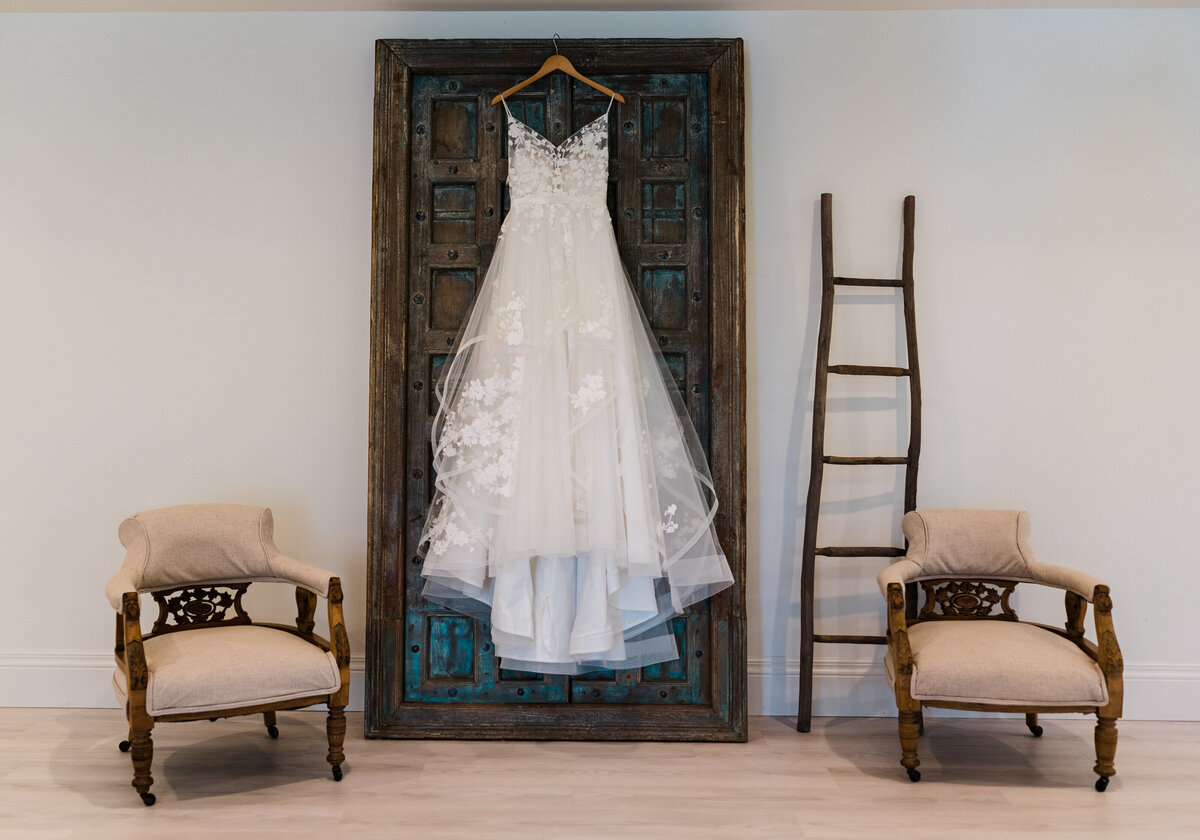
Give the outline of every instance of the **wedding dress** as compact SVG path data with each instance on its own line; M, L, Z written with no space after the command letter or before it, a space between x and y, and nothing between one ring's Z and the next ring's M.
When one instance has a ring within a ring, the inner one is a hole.
M557 146L511 115L507 103L510 210L502 226L490 268L438 386L440 405L433 427L435 494L422 536L425 598L489 621L502 668L568 674L603 668L629 668L676 659L679 654L666 620L734 582L713 526L717 502L703 452L624 273L606 204L608 169L608 111Z

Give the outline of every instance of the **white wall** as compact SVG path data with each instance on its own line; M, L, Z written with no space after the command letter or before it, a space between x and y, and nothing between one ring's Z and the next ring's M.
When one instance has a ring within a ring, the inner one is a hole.
M1186 10L839 13L524 13L0 15L0 369L2 388L0 519L7 603L0 646L0 704L107 705L112 622L102 589L123 556L114 530L125 514L169 504L215 500L272 505L281 548L344 576L353 647L364 650L373 41L379 37L742 36L747 42L750 310L750 625L752 710L784 715L794 710L799 584L817 303L816 198L834 192L839 274L890 276L898 270L900 198L917 194L918 319L925 399L921 505L1027 507L1041 559L1083 566L1111 582L1127 668L1129 717L1200 718L1200 648L1185 630L1200 579L1190 524L1200 501L1197 389L1200 229L1200 11ZM819 648L819 714L889 714L875 649ZM830 445L854 454L903 446L903 403L894 384L833 405ZM889 363L898 343L891 295L870 294L840 307L834 348L839 360ZM838 572L822 561L820 626L840 632L875 632L880 608L871 562ZM828 478L829 541L851 532L847 510L877 539L895 538L894 474L882 473L869 488ZM1022 599L1057 623L1057 599Z

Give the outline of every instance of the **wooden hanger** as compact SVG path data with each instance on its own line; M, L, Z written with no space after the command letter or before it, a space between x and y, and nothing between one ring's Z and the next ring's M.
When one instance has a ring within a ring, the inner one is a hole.
M495 105L503 99L520 90L554 71L561 71L591 87L614 98L621 103L625 103L625 99L613 90L594 81L581 74L566 57L558 53L557 42L557 33L554 37L555 54L547 59L536 73L524 80L497 95L491 100L491 104Z

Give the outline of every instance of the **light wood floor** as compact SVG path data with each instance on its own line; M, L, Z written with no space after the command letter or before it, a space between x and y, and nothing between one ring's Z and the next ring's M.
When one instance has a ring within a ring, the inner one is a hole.
M334 784L325 765L323 715L309 712L279 714L280 740L269 740L259 717L156 727L154 774L158 804L147 809L130 786L130 761L115 745L124 736L122 716L115 710L0 709L0 838L41 839L226 838L538 838L777 838L1200 837L1200 723L1121 722L1116 776L1105 794L1093 791L1091 726L1085 719L1044 721L1045 737L1032 739L1020 719L930 719L921 746L923 781L910 784L901 767L894 719L817 718L811 733L802 736L784 718L753 718L748 745L630 743L365 741L361 715L351 716L344 781Z

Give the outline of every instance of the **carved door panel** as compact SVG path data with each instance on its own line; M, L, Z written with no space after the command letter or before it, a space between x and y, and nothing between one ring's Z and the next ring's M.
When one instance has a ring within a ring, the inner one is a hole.
M711 462L721 505L717 529L738 581L734 589L671 620L682 657L656 666L570 678L500 670L486 625L424 601L416 547L434 487L429 434L437 407L434 385L487 270L507 207L506 115L490 98L545 58L543 42L389 42L379 44L373 326L370 650L368 734L403 737L599 737L744 738L743 478L730 468L744 456L741 364L741 217L713 216L712 116L722 117L720 143L740 151L740 86L718 77L726 108L712 107L713 54L740 66L740 42L684 42L709 45L679 70L656 60L657 73L622 60L605 47L645 42L565 42L580 71L623 93L610 116L610 207L622 259L702 442L712 455L718 438L727 447ZM512 114L557 144L604 112L609 98L562 74L552 74L509 99ZM741 209L740 173L721 165L718 189ZM720 373L737 395L714 411L714 350L721 355ZM713 223L739 240L716 249L717 259L734 270L715 284ZM714 326L724 340L714 348Z

